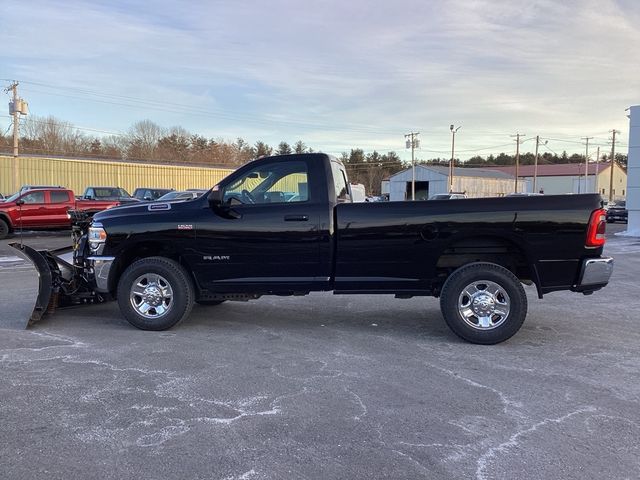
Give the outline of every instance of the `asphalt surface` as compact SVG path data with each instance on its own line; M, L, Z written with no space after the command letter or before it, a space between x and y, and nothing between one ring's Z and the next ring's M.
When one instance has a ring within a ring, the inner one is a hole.
M640 478L640 287L640 238L610 237L606 251L617 259L611 285L591 296L557 292L540 301L529 287L529 315L521 331L509 341L495 346L478 346L462 342L449 332L441 317L436 298L394 299L390 296L339 296L319 294L296 298L263 298L249 303L229 302L216 307L195 307L190 320L167 332L141 332L130 327L120 316L115 303L64 310L29 330L0 329L0 479L325 479L420 478L531 479ZM22 308L23 290L34 283L35 273L9 250L3 240L0 244L0 313ZM24 242L40 248L66 245L64 236L27 234ZM624 230L623 224L608 229Z

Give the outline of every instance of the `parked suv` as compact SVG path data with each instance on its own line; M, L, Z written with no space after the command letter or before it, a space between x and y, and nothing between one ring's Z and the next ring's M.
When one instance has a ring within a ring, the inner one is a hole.
M613 223L617 221L621 221L625 223L629 222L628 221L628 211L626 207L626 201L617 201L614 205L609 207L606 214L606 221L609 223Z

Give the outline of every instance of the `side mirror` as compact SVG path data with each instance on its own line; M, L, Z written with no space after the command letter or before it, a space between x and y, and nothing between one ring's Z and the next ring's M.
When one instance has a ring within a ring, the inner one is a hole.
M15 202L16 205L21 207L21 206L25 204L25 201L22 199L20 199Z
M224 204L224 195L222 189L216 185L213 189L208 195L207 199L210 207L213 211L224 218L233 219L238 219L242 218L242 215L235 211L229 206Z
M211 208L215 210L219 210L223 203L223 192L217 185L208 195L207 199L209 204Z

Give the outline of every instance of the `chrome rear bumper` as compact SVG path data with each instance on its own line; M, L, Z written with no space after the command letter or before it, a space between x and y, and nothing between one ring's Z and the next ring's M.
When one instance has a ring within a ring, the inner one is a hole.
M609 282L613 269L614 260L610 257L602 257L598 258L588 259L583 261L579 280L576 287L603 286Z

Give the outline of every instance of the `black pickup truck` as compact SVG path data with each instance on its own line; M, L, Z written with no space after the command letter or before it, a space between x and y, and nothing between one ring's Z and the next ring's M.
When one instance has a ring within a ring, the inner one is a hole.
M522 284L535 284L539 298L552 291L567 290L589 294L608 284L614 260L602 256L606 221L599 194L556 196L467 199L454 201L352 203L344 164L325 153L266 157L245 165L213 187L208 194L192 201L142 204L115 208L95 215L88 231L76 245L72 268L87 280L91 294L104 298L117 298L122 313L130 323L141 329L158 330L170 328L188 316L194 303L213 306L228 300L249 300L265 295L303 295L313 291L332 291L336 294L392 294L399 298L437 296L446 322L457 335L473 343L492 344L506 340L519 330L527 314L527 299ZM77 283L65 286L65 273L57 281L59 298L67 288L80 292Z

